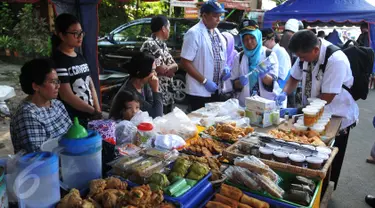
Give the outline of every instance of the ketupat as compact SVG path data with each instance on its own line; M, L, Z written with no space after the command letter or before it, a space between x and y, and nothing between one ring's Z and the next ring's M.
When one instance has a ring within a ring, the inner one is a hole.
M191 166L191 162L188 160L180 158L178 158L175 162L174 167L173 165L172 172L174 172L179 173L182 177L186 175L190 166Z
M206 165L199 163L195 163L191 166L190 171L186 177L186 178L195 180L199 180L203 178L204 176L208 174L209 170L209 169Z
M153 173L150 178L149 181L149 182L159 186L162 188L163 188L169 185L170 183L166 175L161 173Z

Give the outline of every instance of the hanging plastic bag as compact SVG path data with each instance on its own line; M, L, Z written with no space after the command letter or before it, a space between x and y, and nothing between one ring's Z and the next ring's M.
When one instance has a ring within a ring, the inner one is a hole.
M170 150L179 148L185 145L186 143L184 139L177 135L173 135L169 134L170 135L159 135L155 136L155 140L154 143L157 148L167 149Z
M130 121L131 122L136 126L137 126L141 123L153 123L153 121L152 117L150 117L147 111L143 112L144 111L138 111L133 117Z
M195 136L197 133L197 127L183 111L176 107L172 112L167 114L162 117L158 117L154 119L154 121L155 131L160 134L166 135L167 134L172 134L177 135L181 137L185 140Z
M132 122L125 120L123 121L122 121L116 125L116 130L115 132L117 145L119 145L127 143L133 143L134 141L135 136L137 132L137 128Z

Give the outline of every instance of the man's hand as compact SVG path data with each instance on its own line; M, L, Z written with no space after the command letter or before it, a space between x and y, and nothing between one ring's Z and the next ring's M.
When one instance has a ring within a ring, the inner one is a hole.
M208 92L213 93L218 89L218 88L217 84L210 80L207 80L205 84L204 85L204 86Z
M282 92L274 98L275 103L276 101L277 106L281 106L283 101L287 98L287 96L286 92Z
M158 75L162 75L163 76L164 74L165 76L168 71L168 66L166 65L163 65L156 67L156 71Z
M223 69L222 80L225 81L229 79L231 75L231 71L229 67L227 66Z

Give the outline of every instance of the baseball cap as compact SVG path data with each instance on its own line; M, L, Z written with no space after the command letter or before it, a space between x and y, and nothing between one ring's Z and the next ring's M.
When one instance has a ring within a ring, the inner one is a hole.
M209 12L218 13L223 13L227 12L227 11L223 9L219 3L215 0L210 0L206 2L202 5L202 6L200 10L201 13L211 13Z
M263 28L262 30L261 28L262 34L263 39L270 39L274 37L275 37L275 33L273 29L271 28Z
M296 19L290 19L286 22L285 26L285 30L289 30L295 33L299 31L299 21Z
M257 23L253 20L244 19L241 23L239 27L239 32L241 33L247 31L253 31L257 29L259 29L259 27Z

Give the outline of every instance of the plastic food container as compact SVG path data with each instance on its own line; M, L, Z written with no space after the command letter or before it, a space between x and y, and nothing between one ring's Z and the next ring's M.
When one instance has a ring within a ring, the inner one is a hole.
M302 124L298 123L294 123L296 124L293 124L294 128L299 131L306 131L307 130L307 126L304 126L303 122Z
M266 147L260 147L259 149L260 157L264 159L271 160L272 160L273 150L273 149Z
M306 160L308 163L308 167L312 169L321 169L323 162L324 162L322 158L317 157L313 156L309 156L311 157L307 157Z
M319 118L323 115L324 111L324 106L326 106L322 103L318 102L314 102L309 105L316 108L319 110L318 115Z
M310 104L317 100L321 100L318 98L307 98L308 103Z
M325 126L323 125L315 124L311 129L314 131L318 132L320 135L325 135Z
M302 110L304 114L304 125L308 127L313 126L316 121L317 121L318 111L318 110L311 108L306 108L302 109Z
M294 153L289 155L289 159L291 164L297 166L302 167L306 159L305 155L298 153Z
M292 153L296 152L296 149L292 147L288 146L284 146L279 149L282 151L288 153Z
M288 158L288 153L285 152L280 150L274 150L273 152L273 156L274 160L275 160L279 162L286 163Z
M303 144L305 145L301 145L302 147L307 148L313 151L317 150L316 149L314 146L310 145L309 145Z
M142 143L146 143L148 140L149 139L154 135L153 130L154 127L153 126L151 123L140 123L137 127L138 130L136 134L136 145L138 146Z
M320 153L320 151L317 155L316 153L316 157L318 157L322 159L323 159L324 163L325 162L329 159L329 155L324 153Z
M332 151L329 147L320 146L317 146L316 149L319 153L324 153L328 155L329 155L333 152Z
M265 146L273 150L277 150L281 148L281 146L279 145L268 143L267 142Z

